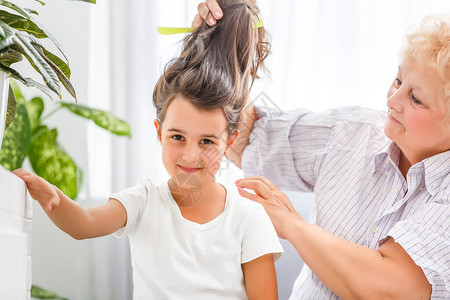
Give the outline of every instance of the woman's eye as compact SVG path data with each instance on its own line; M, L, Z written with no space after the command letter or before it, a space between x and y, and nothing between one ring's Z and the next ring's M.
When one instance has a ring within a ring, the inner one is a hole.
M416 104L422 104L422 102L413 95L411 95L412 101Z
M212 141L208 139L204 139L200 142L203 144L213 144L213 141Z
M176 140L180 140L180 141L184 139L181 135L175 135L171 137Z

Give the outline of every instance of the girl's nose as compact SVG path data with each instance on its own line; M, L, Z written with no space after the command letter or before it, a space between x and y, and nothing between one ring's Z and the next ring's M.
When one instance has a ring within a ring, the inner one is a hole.
M196 162L198 159L200 150L198 146L193 144L189 144L188 146L187 144L183 152L183 159L188 162Z

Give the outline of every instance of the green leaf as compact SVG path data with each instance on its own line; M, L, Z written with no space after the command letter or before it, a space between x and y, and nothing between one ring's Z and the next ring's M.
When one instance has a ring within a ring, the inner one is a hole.
M4 65L0 63L0 69L6 73L13 78L19 81L25 85L29 87L34 87L39 89L46 94L47 94L50 99L54 99L52 97L52 90L51 90L46 86L37 82L30 78L25 78L19 73L13 69Z
M64 72L45 55L43 49L38 46L34 46L36 50L41 56L57 75L59 80L64 86L69 93L76 99L76 92L68 78L66 76ZM62 62L68 68L67 64L66 64L61 60L58 61ZM70 68L69 71L70 73Z
M42 48L46 57L54 63L65 75L68 79L70 79L71 73L71 71L67 63L65 62L57 56L52 53L44 48Z
M27 32L32 35L38 38L45 38L49 36L36 24L32 18L28 19L18 15L9 13L9 12L0 9L0 20L9 25L9 26L18 30Z
M13 90L12 91L11 85L9 85L8 100L7 111L6 115L6 119L5 123L6 127L9 127L15 118L17 101L16 101Z
M15 36L15 32L14 29L4 22L0 20L0 27L2 30L3 37L0 41L0 50L2 50L7 47L11 46L15 44L15 39L14 41Z
M78 115L93 121L99 126L117 135L126 136L131 136L131 132L129 124L110 113L102 110L96 109L81 105L64 102L61 102L62 107L66 108Z
M16 99L19 103L25 102L26 101L25 98L22 93L19 87L15 81L16 80L10 80L10 86L12 89L14 93L14 95Z
M43 7L45 4L45 2L38 0L34 0L37 2L39 2Z
M0 62L5 65L8 66L9 66L22 60L23 58L22 54L19 52L13 49L13 46L10 46L0 51Z
M49 130L47 126L40 126L33 135L31 144L28 155L34 172L56 186L70 198L75 199L77 196L80 184L77 175L81 172L70 156L59 146L56 140L57 136L57 130L55 129Z
M1 5L9 8L15 11L20 14L24 17L28 19L30 18L30 15L24 10L18 6L13 3L9 2L10 1L3 0L1 4Z
M42 98L38 97L35 97L29 101L26 102L25 105L29 117L30 123L31 132L34 133L36 129L40 126L41 120L41 116L44 110L44 102Z
M65 298L63 298L55 293L44 289L38 286L33 285L31 288L31 296L32 298L43 299L49 299L64 300L68 300Z
M19 46L23 49L22 53L42 76L46 85L52 90L61 98L58 76L53 70L51 66L43 59L39 53L34 47L31 42L32 40L35 41L33 37L29 35L24 32L16 32L16 41Z
M79 1L91 3L95 4L96 2L96 0L76 0L74 1ZM73 1L75 0L71 0Z
M6 128L0 152L0 164L11 171L21 167L30 147L31 139L31 132L29 120L26 109L23 105L19 105L16 109L15 121L7 128Z

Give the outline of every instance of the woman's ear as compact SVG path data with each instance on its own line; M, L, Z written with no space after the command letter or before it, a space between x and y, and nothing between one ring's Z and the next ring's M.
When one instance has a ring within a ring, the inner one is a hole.
M225 152L235 143L239 136L239 130L236 130L235 133L230 136L227 142L227 146L225 150Z
M160 143L161 143L161 125L158 119L155 119L154 122L155 127L157 135L157 137Z

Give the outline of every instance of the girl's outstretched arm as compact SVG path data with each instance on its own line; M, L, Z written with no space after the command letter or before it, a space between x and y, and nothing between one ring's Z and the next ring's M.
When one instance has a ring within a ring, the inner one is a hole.
M107 235L116 231L121 228L126 224L127 218L126 210L118 200L111 199L103 205L90 208L84 208L68 197L56 187L37 175L28 172L22 169L18 169L12 172L22 179L26 184L32 198L38 201L51 220L62 230L71 236L76 239L81 239L92 238Z
M245 285L249 300L258 299L268 299L266 300L278 299L278 295L276 273L274 263L273 254L270 253L262 256L251 261L243 264L242 265L244 276Z

